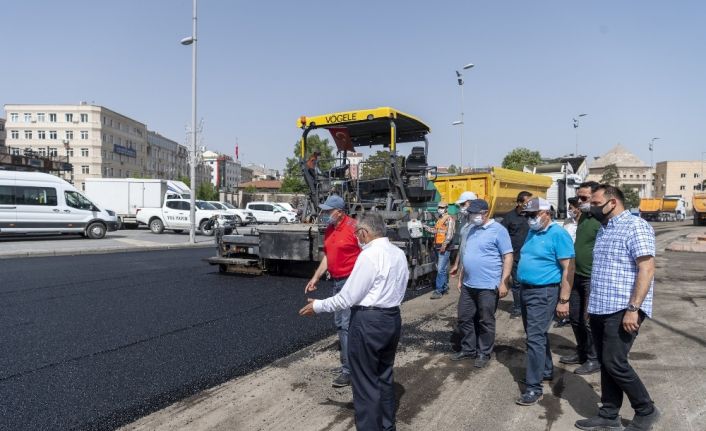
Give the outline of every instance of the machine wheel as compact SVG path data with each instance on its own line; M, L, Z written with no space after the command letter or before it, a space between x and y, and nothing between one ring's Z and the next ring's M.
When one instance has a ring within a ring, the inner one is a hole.
M219 272L222 273L226 273L227 271L227 265L225 264L219 264Z
M154 218L156 219L151 220L149 226L150 229L153 233L158 234L162 234L164 231L164 225L162 221L158 218Z
M208 220L204 220L199 224L199 229L203 235L208 236L213 236L215 232L215 229L211 228L212 229L206 229L205 226L208 222Z
M183 232L183 230L179 229L173 230L174 233L178 233L179 234Z
M98 222L94 222L89 225L86 231L87 237L91 239L102 239L105 235L107 230L105 224Z
M281 217L279 220L280 225L281 224L285 224L287 223L287 219L285 217Z
M237 225L243 225L242 220L239 215L235 215L234 218L234 223Z

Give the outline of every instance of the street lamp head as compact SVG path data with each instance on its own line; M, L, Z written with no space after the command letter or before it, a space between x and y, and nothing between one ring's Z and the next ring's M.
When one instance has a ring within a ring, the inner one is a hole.
M474 64L470 63L463 66L464 71L465 70L467 70L474 67Z
M193 36L183 38L180 42L181 44L186 46L189 45L190 45L195 42L195 40Z
M452 125L462 125L463 123L463 121L456 121L452 122Z
M577 116L582 117L587 116L587 114L583 113L584 114L580 114Z

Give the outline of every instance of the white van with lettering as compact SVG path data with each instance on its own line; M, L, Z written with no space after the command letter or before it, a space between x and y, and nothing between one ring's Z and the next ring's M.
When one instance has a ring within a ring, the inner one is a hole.
M107 231L117 231L117 219L115 212L98 206L89 200L72 185L64 180L53 175L38 172L4 171L0 170L0 235L31 234L52 234L77 233L92 239L99 239L104 237Z

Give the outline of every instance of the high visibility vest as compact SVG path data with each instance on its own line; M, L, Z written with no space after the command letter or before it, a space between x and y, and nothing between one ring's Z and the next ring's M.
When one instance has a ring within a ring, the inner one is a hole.
M439 246L443 244L446 240L448 229L447 223L449 216L448 214L444 214L436 223L435 228L435 245Z

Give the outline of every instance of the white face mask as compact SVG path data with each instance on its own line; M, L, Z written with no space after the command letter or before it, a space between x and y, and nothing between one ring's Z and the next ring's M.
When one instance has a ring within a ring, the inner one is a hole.
M586 213L590 212L590 202L582 202L579 207L580 211L584 213Z
M470 218L470 222L474 225L477 226L481 226L483 223L483 216L480 214L475 214Z
M542 224L541 220L539 216L535 216L537 217L529 218L528 221L527 220L530 229L534 231L540 230L542 228Z
M446 213L446 209L444 208L438 208L437 212L438 212L439 215L444 215Z
M573 210L568 210L567 213L567 218L571 220L575 220L577 215L576 214Z

